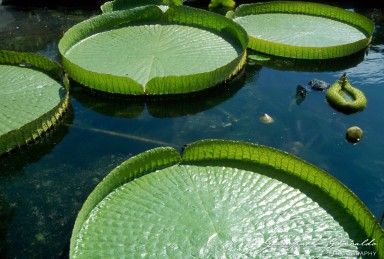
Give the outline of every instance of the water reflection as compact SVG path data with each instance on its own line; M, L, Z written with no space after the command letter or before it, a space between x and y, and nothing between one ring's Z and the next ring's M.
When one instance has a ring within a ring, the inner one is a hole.
M384 9L372 8L368 10L366 9L358 9L355 11L366 16L373 20L375 23L375 29L372 41L367 51L367 54L363 62L357 67L353 67L347 70L349 75L353 76L356 83L361 84L366 84L376 86L380 85L383 86L384 84L384 60L383 56L384 50L384 17L383 15Z
M384 49L384 44L379 45L371 45L368 50L366 57L358 67L352 67L346 70L349 76L354 79L355 84L364 84L373 85L380 86L378 85L384 86L384 61L383 57Z
M31 52L58 47L52 44L58 41L66 30L75 24L89 17L94 14L101 12L96 10L82 11L84 10L64 10L60 11L52 9L42 8L25 8L10 6L6 6L0 5L0 49ZM58 59L58 54L56 50L55 54L51 51L52 59Z
M275 56L271 56L271 59L267 61L259 62L260 65L271 68L279 70L288 71L294 71L317 72L322 72L337 71L354 67L364 60L366 50L364 50L359 52L352 55L340 58L329 59L325 60L306 60L287 58L279 57Z
M74 98L80 102L84 106L105 115L121 118L133 118L137 117L144 111L146 106L148 112L154 117L159 118L170 118L189 115L198 113L216 106L221 103L233 97L245 84L245 76L243 70L234 79L229 82L204 91L192 94L180 96L169 96L137 97L113 96L89 90L75 82L72 82L71 92Z
M14 174L16 172L20 172L26 165L35 163L41 159L45 155L50 153L53 149L69 132L68 125L72 123L74 117L71 105L55 127L47 132L39 139L35 142L22 147L20 150L14 150L9 154L5 154L0 157L0 161L1 165L0 170L0 178L6 176Z

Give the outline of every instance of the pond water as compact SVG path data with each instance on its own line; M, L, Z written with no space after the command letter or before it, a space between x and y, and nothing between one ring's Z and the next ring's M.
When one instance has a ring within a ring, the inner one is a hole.
M334 62L297 62L285 60L262 66L249 63L241 74L231 82L202 96L187 99L167 101L156 100L145 102L141 100L108 99L94 94L75 85L71 98L71 109L61 126L57 127L46 139L8 156L0 158L0 258L68 258L68 244L75 218L87 196L106 174L128 158L149 149L160 146L171 146L180 150L184 144L205 138L217 138L246 141L271 146L294 154L330 173L351 189L367 206L378 220L384 209L384 142L383 134L384 124L384 103L382 99L384 92L384 44L382 11L376 10L354 10L373 18L376 23L376 36L366 53ZM80 21L97 14L98 10L89 11L64 9L54 10L41 8L21 9L0 5L0 49L35 52L59 61L57 43L64 31ZM364 111L349 115L335 111L326 101L324 92L308 91L304 101L297 103L295 99L297 84L307 85L310 80L316 78L333 84L345 71L352 84L364 92L368 100L368 105ZM347 143L345 136L347 128L356 125L365 130L362 140L356 144ZM274 118L274 123L264 125L259 119L265 112Z

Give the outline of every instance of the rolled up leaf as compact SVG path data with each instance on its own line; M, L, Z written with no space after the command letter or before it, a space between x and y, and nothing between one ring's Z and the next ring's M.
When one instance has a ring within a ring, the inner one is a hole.
M347 78L346 74L344 74L327 90L326 97L329 104L337 110L347 114L355 113L356 112L361 111L365 108L367 104L367 100L363 92L350 84Z

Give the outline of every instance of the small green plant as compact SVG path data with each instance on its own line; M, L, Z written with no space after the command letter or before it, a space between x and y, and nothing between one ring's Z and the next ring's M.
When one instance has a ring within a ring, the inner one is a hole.
M231 0L211 0L211 3L209 4L209 8L218 7L218 6L231 7L231 8L235 7L236 4L235 1Z

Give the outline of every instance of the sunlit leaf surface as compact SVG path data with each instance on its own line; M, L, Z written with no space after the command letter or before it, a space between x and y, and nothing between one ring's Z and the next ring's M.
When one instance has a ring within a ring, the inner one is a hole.
M118 257L161 257L182 258L191 257L208 258L229 257L272 258L288 256L331 256L335 253L354 254L362 249L358 244L369 238L364 231L370 229L376 230L368 234L377 239L384 234L370 213L352 192L334 178L323 171L289 154L270 148L247 143L215 140L203 140L191 144L185 149L181 160L176 150L169 148L158 148L150 150L128 160L111 172L95 189L84 204L76 221L71 240L71 258ZM344 245L333 246L334 242L340 242Z

